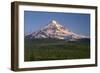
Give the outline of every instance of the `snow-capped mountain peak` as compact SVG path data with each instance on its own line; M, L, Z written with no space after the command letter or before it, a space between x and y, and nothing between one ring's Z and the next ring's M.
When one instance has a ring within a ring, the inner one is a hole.
M54 20L52 20L52 23L56 24L58 23Z
M53 27L58 28L62 27L56 20L52 20L48 25L43 28L49 28L47 27L51 28L55 28Z
M60 23L55 20L53 20L49 22L49 24L44 27L36 32L31 33L33 34L28 35L30 39L31 38L49 38L62 39L72 40L73 39L74 40L83 38L83 36L77 34L71 31L60 24L58 24Z

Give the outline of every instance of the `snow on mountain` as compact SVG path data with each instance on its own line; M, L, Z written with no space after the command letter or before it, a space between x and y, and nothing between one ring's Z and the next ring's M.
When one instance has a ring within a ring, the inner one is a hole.
M50 38L61 39L74 40L85 38L87 37L85 36L79 35L73 32L59 24L57 21L53 20L48 24L48 25L41 29L36 32L31 33L33 34L27 35L29 38Z

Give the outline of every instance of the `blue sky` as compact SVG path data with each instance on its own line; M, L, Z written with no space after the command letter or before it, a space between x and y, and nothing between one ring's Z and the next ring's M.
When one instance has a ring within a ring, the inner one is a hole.
M54 19L55 20L57 21L62 25L67 28L70 28L68 29L78 34L85 35L86 36L90 36L90 14L75 13L68 13L54 12L47 12L33 11L24 11L24 34L28 34L38 30L42 28L47 25L48 25L49 22Z

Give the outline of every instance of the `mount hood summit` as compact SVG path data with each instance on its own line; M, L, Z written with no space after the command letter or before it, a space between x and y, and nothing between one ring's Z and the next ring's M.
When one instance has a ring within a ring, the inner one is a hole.
M30 39L35 39L35 38L37 39L42 38L46 38L57 39L61 39L65 40L63 39L70 40L76 40L80 39L89 38L86 36L77 34L71 31L67 28L58 23L56 20L52 20L51 22L50 20L50 23L41 29L35 32L32 32L31 34L24 36Z

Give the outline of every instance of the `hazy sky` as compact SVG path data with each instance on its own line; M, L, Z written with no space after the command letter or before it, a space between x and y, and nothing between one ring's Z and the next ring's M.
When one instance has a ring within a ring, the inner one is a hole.
M42 28L47 25L48 25L49 22L54 19L55 20L57 21L62 25L72 31L76 33L81 35L90 36L90 14L75 13L68 13L54 12L47 12L33 11L24 11L24 34L28 34L32 32L36 31Z

